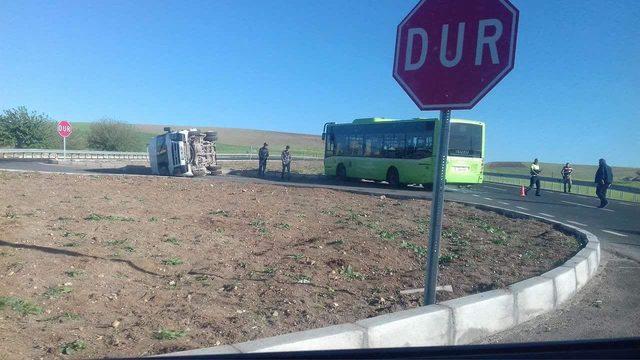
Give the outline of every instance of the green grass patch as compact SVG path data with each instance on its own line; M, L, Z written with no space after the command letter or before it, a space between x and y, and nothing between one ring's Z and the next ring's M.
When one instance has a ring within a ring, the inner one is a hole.
M311 282L311 277L304 275L299 275L295 277L296 283L303 284L310 284Z
M164 242L169 243L173 245L180 245L180 240L174 237L169 237L163 240Z
M417 222L417 229L420 234L427 234L428 232L429 225L427 220L425 219L419 219Z
M21 299L16 297L8 297L0 296L0 311L8 307L23 316L32 315L38 315L43 313L43 309L40 307L26 300Z
M341 239L336 240L332 241L331 241L326 244L329 245L334 245L338 246L346 244L345 243L345 241Z
M442 265L446 265L450 264L453 261L458 258L458 255L454 254L448 254L440 256L439 260L439 264Z
M46 318L41 320L36 321L47 322L57 321L61 322L77 320L81 319L80 315L79 315L75 313L65 312L62 314Z
M86 349L87 347L86 343L82 340L75 340L75 341L67 343L64 344L61 348L61 353L65 355L70 355L76 352L78 352Z
M343 267L340 272L341 275L346 278L350 280L364 280L364 275L354 270L351 265L346 266L348 267Z
M428 251L427 247L419 245L417 245L413 243L405 241L402 241L400 245L401 248L407 249L415 253L418 257L423 258L427 257Z
M180 258L176 257L172 257L172 258L162 260L162 263L165 265L175 266L183 264L183 262Z
M219 210L211 211L210 210L209 215L220 216L225 217L229 217L229 213L228 212L224 210L218 209Z
M266 227L266 222L262 220L252 220L254 221L250 222L250 225L257 229L260 234L263 235L264 235L268 234L268 230Z
M49 299L56 299L65 294L71 293L73 289L71 287L65 286L54 286L56 287L51 287L47 289L43 295L45 297Z
M153 334L153 338L157 340L175 340L184 337L186 334L186 332L181 330L175 330L161 329L159 330Z
M80 232L72 232L66 231L63 233L63 237L75 237L84 238L88 235L86 233Z
M69 276L67 277L75 278L80 277L85 275L85 272L82 270L77 269L73 269L71 270L65 271L65 275Z
M136 220L130 217L126 217L111 215L103 215L92 213L90 215L84 218L84 220L93 221L115 221L132 222Z
M271 267L267 267L262 270L257 271L257 272L262 273L268 275L274 275L276 270L275 268Z
M109 240L111 241L107 241L107 245L112 246L120 246L126 243L126 240Z
M291 229L291 226L287 223L277 223L279 224L275 224L274 226L279 229L287 230Z
M392 232L385 230L380 230L378 233L379 237L384 240L388 241L392 241L396 240L397 237L404 235L404 231L398 231Z

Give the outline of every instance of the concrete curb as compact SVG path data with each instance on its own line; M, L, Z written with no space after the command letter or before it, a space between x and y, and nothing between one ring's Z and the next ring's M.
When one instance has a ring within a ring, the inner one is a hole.
M465 203L486 210L493 211L512 218L533 218L554 225L557 229L576 236L585 246L564 264L541 275L514 284L505 289L494 290L447 301L442 303L383 315L351 323L293 333L241 343L168 354L163 356L246 353L255 352L322 350L395 347L451 345L468 344L489 335L502 331L557 308L567 301L595 275L600 261L600 243L596 236L589 232L571 225L525 213L481 204Z

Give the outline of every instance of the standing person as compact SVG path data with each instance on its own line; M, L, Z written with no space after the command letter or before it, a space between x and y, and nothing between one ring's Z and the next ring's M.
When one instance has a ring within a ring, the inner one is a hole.
M284 150L283 150L281 155L282 165L282 169L281 178L284 179L285 173L285 169L287 173L287 179L290 180L291 176L290 171L291 159L291 155L289 151L290 147L287 144Z
M564 193L568 193L567 192L571 193L572 181L571 174L572 176L573 168L570 167L570 163L567 162L563 168L562 167L561 174L563 179L564 189Z
M595 176L596 190L596 194L600 200L600 204L599 208L603 208L607 206L608 202L606 195L607 190L613 182L613 173L611 167L607 165L605 159L599 159L599 166L596 172Z
M525 190L525 194L529 195L528 194L528 193L533 187L535 183L536 189L536 196L541 196L540 193L540 185L539 174L542 172L538 163L538 159L536 157L530 167L530 183L529 187Z
M263 177L265 176L265 174L267 166L267 162L269 155L268 146L269 145L265 142L258 152L259 162L258 176Z

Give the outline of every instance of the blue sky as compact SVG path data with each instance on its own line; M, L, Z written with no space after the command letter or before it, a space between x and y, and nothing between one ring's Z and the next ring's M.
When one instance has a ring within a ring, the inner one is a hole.
M106 116L134 123L207 125L311 133L319 133L325 121L347 122L358 117L381 116L393 118L434 117L438 112L420 112L391 76L396 26L418 1L340 1L231 1L64 1L58 2L0 1L0 109L24 105L59 120L90 121ZM640 1L512 1L521 11L516 68L472 110L454 111L453 116L484 121L487 125L487 160L527 160L536 157L548 162L596 163L599 157L606 157L612 165L640 166L640 25Z

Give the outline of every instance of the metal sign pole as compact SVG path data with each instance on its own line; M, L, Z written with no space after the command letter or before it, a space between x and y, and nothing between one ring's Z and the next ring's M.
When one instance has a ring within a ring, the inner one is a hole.
M66 160L66 137L63 137L63 160Z
M432 205L430 224L428 260L425 270L425 282L424 305L436 304L436 290L438 270L439 254L442 218L444 203L444 195L446 164L449 146L449 140L451 109L440 110L440 128L438 149L434 174Z

